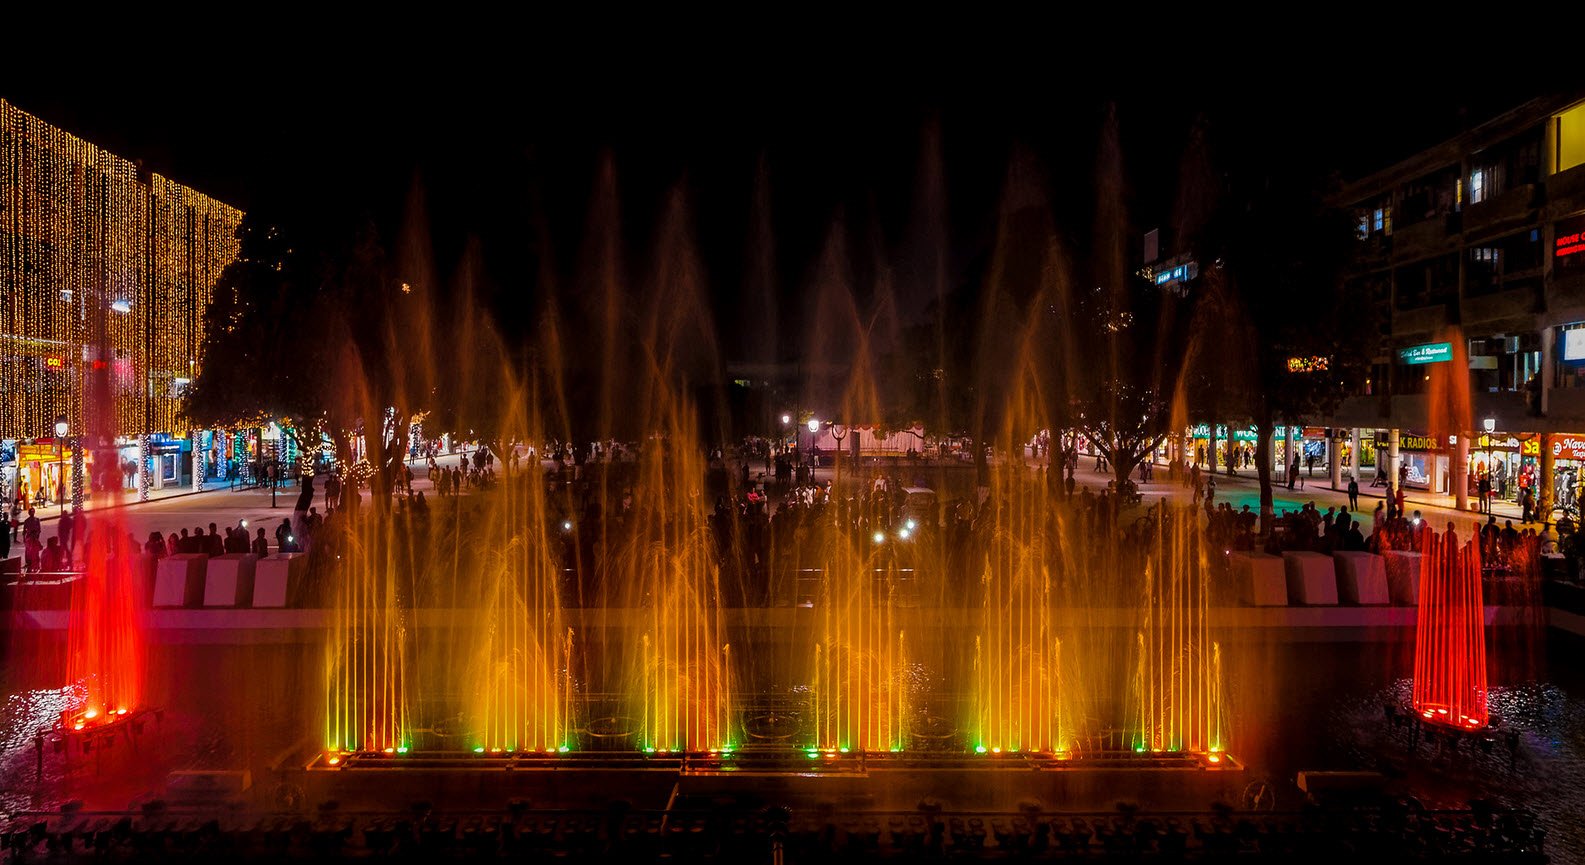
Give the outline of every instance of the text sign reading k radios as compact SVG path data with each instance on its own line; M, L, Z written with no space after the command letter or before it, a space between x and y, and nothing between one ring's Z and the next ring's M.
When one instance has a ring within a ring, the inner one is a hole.
M1410 365L1415 365L1449 361L1452 359L1451 343L1444 343L1425 344L1399 349L1398 356L1401 362Z

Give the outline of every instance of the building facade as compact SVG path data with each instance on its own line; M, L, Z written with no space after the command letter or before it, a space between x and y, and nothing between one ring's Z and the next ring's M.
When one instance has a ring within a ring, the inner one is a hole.
M74 437L91 428L116 437L129 488L192 480L191 442L178 413L182 389L192 376L202 338L203 315L216 279L238 253L239 210L107 152L0 100L0 463L4 464L3 490L7 500L70 486L73 462L80 480L83 455L72 448ZM107 371L110 392L106 417L85 396L85 381L95 371ZM64 442L55 440L60 421L70 431Z
M1512 502L1550 490L1557 505L1575 506L1585 477L1585 91L1540 97L1346 187L1334 202L1353 210L1360 246L1351 277L1375 307L1361 312L1361 325L1378 327L1379 347L1364 393L1348 400L1329 421L1328 457L1336 480L1351 454L1369 455L1387 481L1453 497L1466 508L1488 481L1493 497Z

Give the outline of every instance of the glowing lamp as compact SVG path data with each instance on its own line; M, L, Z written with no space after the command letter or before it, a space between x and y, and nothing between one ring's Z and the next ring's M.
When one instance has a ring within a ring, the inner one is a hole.
M572 522L569 520L564 520L561 525L561 527L564 532L572 530L573 526Z
M906 530L912 530L916 528L916 522L912 519L908 519L905 523Z
M879 544L884 543L885 539L884 533L877 531L872 537L873 543Z
M328 758L328 764L333 766L338 765L341 761L339 757L333 757Z
M990 750L994 754L998 754L1002 753L1002 749L999 747L994 747Z
M387 747L389 748L384 749L384 753L389 754L395 754L395 748L391 747Z
M88 709L84 714L84 718L91 719L96 718L99 712L95 709Z
M474 753L485 753L485 748L481 746L473 748Z
M781 422L785 425L791 424L791 417L787 414L783 414L781 417Z
M560 753L568 753L570 750L570 746L562 745L556 750Z
M114 301L110 304L110 308L115 312L125 314L130 312L132 308L132 304L130 300L122 298Z
M1214 753L1208 755L1207 758L1208 762L1215 764L1220 762L1221 760L1220 756Z
M807 428L811 433L815 433L819 431L820 423L817 419L812 419L807 422Z
M116 715L126 715L128 712L128 710L124 708L121 708L116 711Z
M66 436L69 430L69 425L64 415L58 417L54 425L55 435L62 438Z
M899 531L899 537L905 540L909 538L911 534L910 530L908 528L904 528Z
M291 535L288 535L287 538L288 543L295 543L295 537Z
M405 746L396 748L396 752L399 754L403 754L407 753L409 749Z
M977 745L975 749L977 753L983 754L987 752L987 748L982 745Z

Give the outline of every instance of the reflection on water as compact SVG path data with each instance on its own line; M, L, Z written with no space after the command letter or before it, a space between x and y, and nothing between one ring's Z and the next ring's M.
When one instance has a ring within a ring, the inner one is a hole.
M35 736L38 730L56 725L63 713L75 706L81 705L86 696L86 688L79 685L50 689L23 690L7 694L0 710L0 810L8 811L28 806L34 785Z
M1556 861L1585 861L1585 828L1577 819L1585 810L1585 700L1553 684L1537 683L1491 688L1489 702L1492 727L1483 734L1421 738L1411 754L1410 744L1416 735L1407 715L1398 725L1389 721L1385 707L1408 706L1413 683L1401 678L1388 687L1340 701L1330 720L1328 735L1339 765L1374 768L1407 785L1427 807L1443 805L1458 807L1475 797L1532 809L1548 832L1548 851Z

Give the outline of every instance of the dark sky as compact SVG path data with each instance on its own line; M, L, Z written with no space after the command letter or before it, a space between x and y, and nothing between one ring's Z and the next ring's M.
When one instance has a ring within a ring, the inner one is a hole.
M552 251L565 280L579 255L597 166L606 152L615 162L631 273L643 275L651 235L669 189L683 183L720 318L737 316L757 164L765 159L776 230L776 262L784 295L797 295L838 212L854 237L883 236L892 247L903 242L914 210L926 129L940 128L953 260L958 267L988 246L1010 152L1022 147L1043 165L1059 220L1083 222L1093 200L1090 181L1104 106L1115 101L1138 222L1161 220L1187 130L1196 114L1208 114L1218 134L1268 152L1288 153L1296 167L1357 177L1543 91L1524 80L1470 80L1423 90L1408 82L1392 87L1309 83L1273 69L1231 78L1163 73L1129 86L1028 62L1015 65L865 64L809 62L785 75L756 76L731 63L697 60L680 73L661 58L586 58L452 73L445 67L301 67L285 72L183 77L178 87L161 71L129 70L113 89L26 75L0 77L0 97L100 145L224 200L306 224L366 215L393 232L416 180L425 192L442 277L469 238L478 240L497 291L519 299L533 279L539 225L549 226Z

